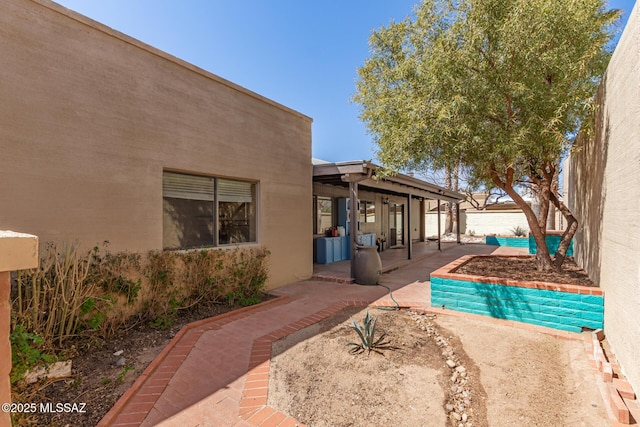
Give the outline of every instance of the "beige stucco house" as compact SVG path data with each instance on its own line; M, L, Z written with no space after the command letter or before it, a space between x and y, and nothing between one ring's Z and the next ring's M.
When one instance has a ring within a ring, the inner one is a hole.
M270 251L270 289L312 275L312 214L311 119L306 116L49 1L45 0L4 0L0 4L0 228L36 234L41 241L76 242L87 249L108 240L112 251L142 251L165 248L178 249L198 246L231 247L238 245L265 245Z

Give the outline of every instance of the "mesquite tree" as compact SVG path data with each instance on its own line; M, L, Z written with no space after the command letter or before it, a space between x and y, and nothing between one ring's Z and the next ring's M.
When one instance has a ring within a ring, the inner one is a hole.
M378 146L377 155L382 164L393 170L407 169L450 168L458 163L472 174L472 183L500 189L507 193L524 212L537 245L537 265L539 270L560 269L570 242L579 224L562 201L557 188L558 161L571 147L572 137L593 108L593 97L611 55L606 45L611 38L611 25L620 13L606 10L603 0L425 0L416 7L413 16L373 32L370 38L371 56L360 69L354 100L361 105L361 117ZM550 256L545 243L547 214L551 203L566 217L567 227L554 260ZM541 201L538 212L534 212L517 190L523 185L528 185Z

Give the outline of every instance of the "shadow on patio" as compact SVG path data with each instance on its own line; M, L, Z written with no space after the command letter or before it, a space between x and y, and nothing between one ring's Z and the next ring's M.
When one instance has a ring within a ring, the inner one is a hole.
M386 273L423 259L439 252L438 247L438 243L434 241L418 242L413 243L412 254L412 259L408 260L408 247L402 247L387 249L379 253L382 263L382 272ZM350 270L351 260L347 260L326 264L313 264L313 275L312 279L331 281L341 283L354 283L350 276ZM448 243L442 242L440 250L445 251L459 245L456 243Z

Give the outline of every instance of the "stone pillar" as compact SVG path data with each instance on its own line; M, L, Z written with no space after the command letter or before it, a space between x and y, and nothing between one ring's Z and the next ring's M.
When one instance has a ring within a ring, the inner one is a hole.
M11 350L9 337L10 329L10 314L11 310L10 301L11 284L10 275L11 271L38 267L38 240L36 236L8 231L0 231L0 403L11 403L10 373L12 365L11 360ZM0 426L11 426L10 413L0 412Z

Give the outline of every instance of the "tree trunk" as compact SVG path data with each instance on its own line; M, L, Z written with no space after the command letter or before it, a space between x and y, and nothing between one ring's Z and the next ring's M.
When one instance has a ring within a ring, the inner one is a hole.
M456 220L455 205L451 203L447 203L446 206L446 215L445 234L453 233L454 231L455 224Z
M566 253L578 227L578 222L566 205L558 198L556 192L551 192L551 201L554 205L563 215L567 221L567 227L563 234L558 248L553 261L554 265L557 269L561 269L563 263L566 258Z
M452 233L454 220L453 206L451 203L447 203L446 206L445 234ZM452 187L452 169L448 165L445 169L445 188L451 191Z
M556 268L551 259L546 242L546 213L543 217L542 225L539 217L536 216L528 203L511 187L504 190L511 196L515 203L521 208L527 219L531 234L532 234L536 243L536 266L538 271L544 271L555 270Z
M539 194L546 195L546 200L541 197L539 200L540 204L540 211L537 217L530 205L516 192L513 186L513 169L509 168L504 181L502 181L496 172L492 172L492 178L495 184L508 194L522 210L527 220L529 227L537 246L536 257L536 266L538 271L544 271L555 270L556 268L550 257L546 241L546 222L548 210L550 189L548 185L547 186L541 185L539 189Z
M445 167L445 188L452 191L459 191L459 171L460 167L459 162L452 167ZM452 203L447 203L445 233L451 233L455 231L457 232L457 212L456 205Z

